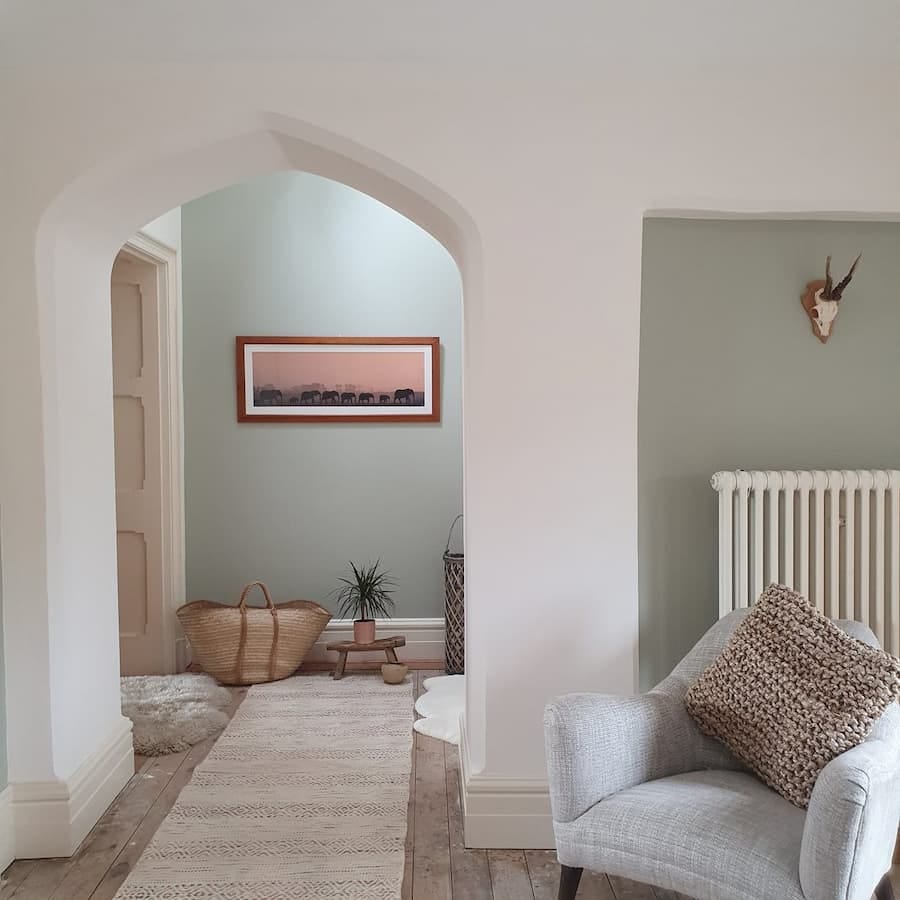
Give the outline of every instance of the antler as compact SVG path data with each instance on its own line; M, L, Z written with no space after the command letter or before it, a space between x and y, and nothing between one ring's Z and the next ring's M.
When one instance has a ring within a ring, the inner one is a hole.
M861 252L856 258L846 276L833 288L831 298L835 300L840 300L844 289L845 289L850 282L852 278L858 263L861 257Z
M832 300L832 293L833 283L830 269L831 257L829 254L826 259L826 271L825 284L822 293L822 298L826 300Z

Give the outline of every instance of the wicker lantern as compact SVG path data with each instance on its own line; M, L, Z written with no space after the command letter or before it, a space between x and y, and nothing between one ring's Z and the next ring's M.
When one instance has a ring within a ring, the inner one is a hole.
M450 548L455 526L464 516L458 515L451 525L443 557L445 593L445 658L447 674L463 674L465 666L465 621L464 598L464 552L451 552Z

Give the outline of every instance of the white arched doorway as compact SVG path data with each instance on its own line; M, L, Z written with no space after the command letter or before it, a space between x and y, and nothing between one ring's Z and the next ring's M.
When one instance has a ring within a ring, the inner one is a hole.
M130 727L119 712L114 483L109 322L109 274L118 249L141 225L174 206L237 181L285 169L298 169L336 180L370 195L414 221L440 241L456 260L463 278L466 341L481 293L479 238L471 218L451 197L414 173L365 148L296 120L258 113L237 121L194 123L171 138L137 144L127 158L112 159L74 181L47 206L36 232L35 269L40 345L40 413L23 436L23 458L29 445L44 451L31 459L33 481L43 492L43 503L13 536L14 553L4 566L4 576L30 603L6 605L9 773L14 788L17 857L70 854L130 775ZM470 735L481 730L476 720L469 725Z

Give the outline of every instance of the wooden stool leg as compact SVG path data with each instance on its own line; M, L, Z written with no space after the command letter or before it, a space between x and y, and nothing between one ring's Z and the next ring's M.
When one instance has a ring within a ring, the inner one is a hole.
M340 680L344 675L348 655L347 652L340 652L337 664L333 674L334 680Z
M388 662L393 663L398 663L399 661L396 653L394 648L386 648L385 651Z

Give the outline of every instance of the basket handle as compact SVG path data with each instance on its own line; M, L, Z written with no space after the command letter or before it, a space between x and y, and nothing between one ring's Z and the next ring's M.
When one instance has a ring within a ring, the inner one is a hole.
M451 524L445 549L445 554L449 552L454 529L457 523L463 518L463 513L456 516Z
M241 594L238 607L241 613L241 630L235 668L234 680L237 684L242 682L248 627L246 598L250 591L257 586L262 590L266 600L266 605L273 617L273 639L269 662L269 681L274 680L279 640L280 625L277 610L265 584L259 581L255 581L246 585Z
M246 599L249 593L253 588L258 586L262 591L266 600L266 607L271 610L274 610L275 605L272 600L266 585L260 581L255 581L248 584L244 587L240 596L238 607L243 610L246 606Z

